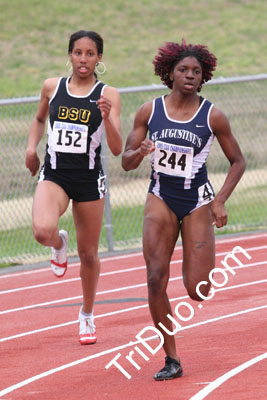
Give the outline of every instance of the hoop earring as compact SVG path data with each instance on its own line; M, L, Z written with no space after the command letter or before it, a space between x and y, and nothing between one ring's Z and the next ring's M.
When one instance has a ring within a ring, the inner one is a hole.
M72 72L72 63L68 69L69 72ZM70 61L69 59L66 63L67 68L68 67L70 63Z
M97 63L95 67L95 71L99 74L101 75L105 73L106 69L106 68L105 64L101 61ZM102 72L100 69L99 71L97 67L99 64L101 64L103 69Z

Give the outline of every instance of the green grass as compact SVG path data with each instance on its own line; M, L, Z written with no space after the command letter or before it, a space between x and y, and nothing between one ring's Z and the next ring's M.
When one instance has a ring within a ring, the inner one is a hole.
M0 263L0 269L3 268L10 267L11 266L15 266L18 264L16 263L12 263L9 262L5 263Z
M267 3L263 0L202 0L198 2L194 0L137 0L133 1L129 0L102 0L86 2L79 0L72 2L68 0L47 0L42 2L38 0L25 0L21 8L21 0L0 0L0 20L1 30L0 34L1 70L0 85L2 98L25 96L39 94L44 78L68 74L66 66L69 35L79 29L96 30L104 37L104 53L103 60L106 64L107 71L103 78L108 84L119 87L160 83L159 78L154 76L152 62L159 46L168 41L179 42L183 36L188 42L206 44L218 59L218 66L214 77L224 77L262 73L267 62L266 41L266 23Z

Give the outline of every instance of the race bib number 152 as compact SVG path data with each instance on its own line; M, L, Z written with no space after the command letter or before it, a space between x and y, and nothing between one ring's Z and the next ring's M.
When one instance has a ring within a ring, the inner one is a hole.
M87 148L88 126L79 124L63 123L58 121L54 123L52 135L52 149L57 152L70 153L86 153Z
M182 177L190 177L192 170L194 149L191 147L180 146L173 144L163 142L159 141L155 141L155 145L154 168L156 172L161 172L165 174L170 175Z

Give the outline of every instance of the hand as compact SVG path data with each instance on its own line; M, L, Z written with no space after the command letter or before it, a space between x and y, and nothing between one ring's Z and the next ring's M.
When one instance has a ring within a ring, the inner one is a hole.
M213 216L213 225L216 225L217 228L220 228L226 225L227 223L228 216L224 203L217 201L216 202L216 197L213 202L211 204L211 209Z
M140 155L145 156L146 156L155 150L155 147L154 142L149 139L146 138L145 140L141 142L140 149L139 148Z
M101 112L101 115L104 120L108 118L109 116L112 105L111 101L102 95L98 101L96 102Z
M34 152L27 150L26 153L26 158L25 163L26 167L30 170L32 176L35 176L39 169L40 163L39 157L38 156L36 152Z

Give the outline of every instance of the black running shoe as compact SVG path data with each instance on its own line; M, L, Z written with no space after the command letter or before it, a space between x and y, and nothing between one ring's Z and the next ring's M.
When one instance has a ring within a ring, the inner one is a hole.
M183 370L181 365L180 362L166 355L165 360L165 365L159 372L154 375L154 378L156 381L169 380L179 377L183 376Z

